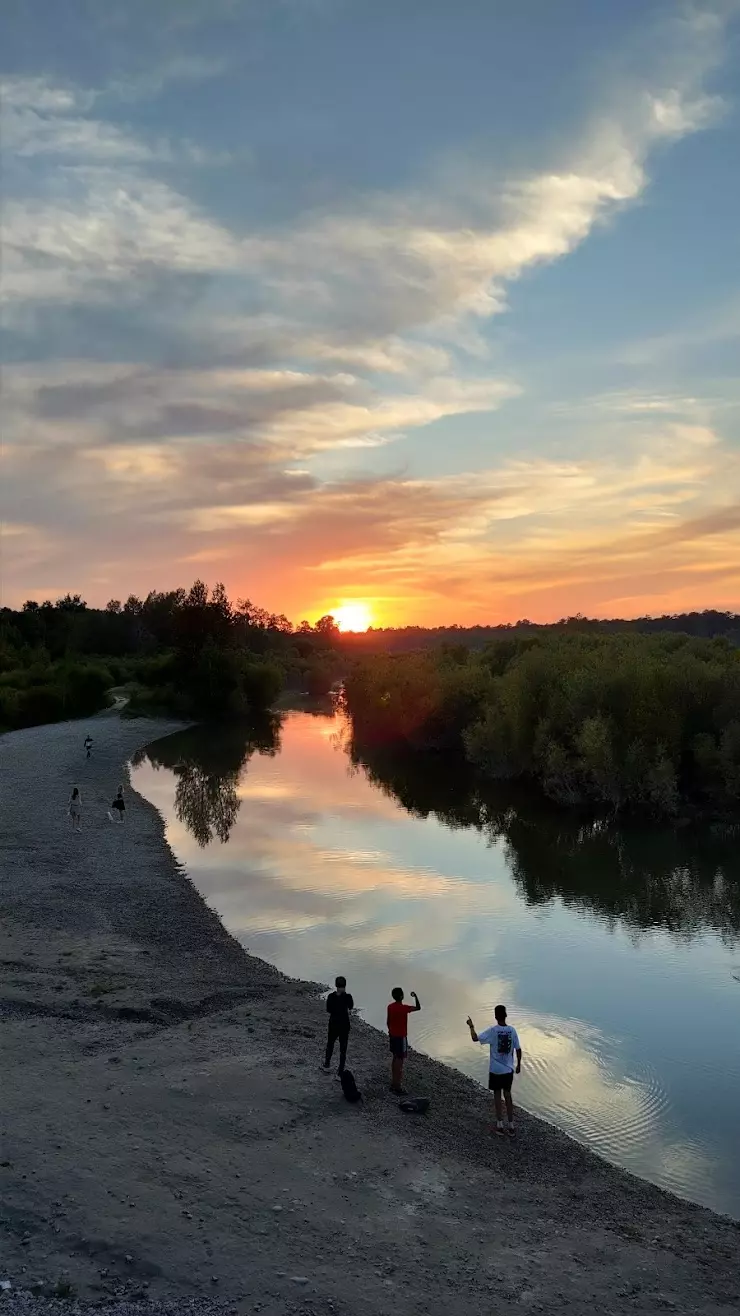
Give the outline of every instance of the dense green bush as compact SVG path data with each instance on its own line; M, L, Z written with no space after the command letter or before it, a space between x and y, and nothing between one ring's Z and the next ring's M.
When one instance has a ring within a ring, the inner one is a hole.
M211 591L199 580L187 591L152 592L143 600L130 596L124 604L113 599L104 610L90 609L78 595L68 595L53 604L29 601L20 612L0 609L0 730L90 714L105 707L110 687L126 686L132 713L137 715L168 712L189 718L240 716L268 708L286 684L301 686L304 671L314 672L317 685L337 674L336 628L330 617L321 618L314 628L304 622L296 633L285 616L271 614L244 600L233 606L220 584Z
M111 675L105 665L91 662L49 662L48 655L43 652L23 667L12 667L0 673L0 728L24 727L44 722L89 715L105 705L107 691L111 684Z
M557 803L672 816L688 805L698 809L727 811L740 807L740 652L724 639L694 640L684 636L545 632L517 639L508 637L473 655L441 651L368 659L357 663L346 681L346 700L359 743L408 745L420 749L460 748L483 775L493 779L530 779Z

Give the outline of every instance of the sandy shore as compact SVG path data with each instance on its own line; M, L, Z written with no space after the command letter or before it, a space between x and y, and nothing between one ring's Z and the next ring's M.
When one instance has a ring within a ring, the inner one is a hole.
M152 807L129 791L126 826L111 825L105 814L132 751L171 728L110 715L84 723L37 728L0 738L1 1081L0 1096L0 1276L14 1286L0 1296L0 1315L19 1316L116 1297L115 1311L251 1312L339 1316L464 1316L515 1307L547 1312L738 1313L740 1227L615 1170L542 1122L523 1116L515 1144L491 1138L488 1095L464 1076L416 1053L409 1061L409 1084L434 1096L428 1117L404 1116L389 1095L386 1039L361 1023L352 1032L352 1063L367 1098L359 1109L344 1103L338 1083L318 1069L326 1018L315 986L290 980L243 952L201 900L166 845L162 821ZM72 834L65 808L72 783L84 793L84 831ZM19 1291L32 1289L76 1295L76 1302L32 1301ZM86 762L81 746L88 727L95 738L94 756Z

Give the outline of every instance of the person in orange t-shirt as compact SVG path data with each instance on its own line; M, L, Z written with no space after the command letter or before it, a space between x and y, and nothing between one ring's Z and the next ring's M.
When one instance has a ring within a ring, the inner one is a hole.
M415 1003L411 1005L404 1004L404 991L400 988L394 988L391 994L393 998L387 1009L387 1023L392 1061L391 1091L400 1096L405 1095L402 1085L403 1066L408 1049L407 1033L408 1029L408 1014L421 1010L421 1004L415 991L410 993Z

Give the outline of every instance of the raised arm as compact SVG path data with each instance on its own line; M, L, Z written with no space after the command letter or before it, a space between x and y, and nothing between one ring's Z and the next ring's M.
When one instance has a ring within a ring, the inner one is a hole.
M413 1008L413 1012L421 1011L421 1004L417 994L413 990L410 994L414 1000L415 1004Z
M473 1023L472 1018L468 1017L466 1021L468 1027L470 1031L471 1039L474 1043L478 1041L478 1035L476 1031Z

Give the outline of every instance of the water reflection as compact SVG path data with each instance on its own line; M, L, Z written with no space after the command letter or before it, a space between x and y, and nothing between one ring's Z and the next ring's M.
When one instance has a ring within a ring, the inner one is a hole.
M732 946L740 934L740 873L738 863L739 828L730 826L710 828L625 827L612 819L583 822L525 796L523 792L499 789L476 781L465 761L439 757L366 755L346 736L343 744L355 767L365 772L370 780L416 818L434 817L451 829L475 827L491 843L504 840L512 877L529 905L542 905L559 898L566 905L627 925L632 931L661 928L688 939L710 929Z
M366 754L353 742L346 723L337 718L332 721L331 746L345 754L353 768L416 819L435 818L451 830L474 828L490 843L504 841L512 876L528 905L544 905L554 900L626 926L632 931L662 928L676 936L690 938L710 928L732 946L740 935L740 883L738 871L738 827L707 828L625 827L610 819L583 823L520 792L500 789L477 781L465 761L448 757ZM272 714L258 721L238 722L213 728L195 727L176 734L142 751L135 762L146 760L155 768L168 768L176 779L174 811L201 848L228 840L241 806L239 786L252 754L276 755L280 747L280 718ZM329 705L305 711L326 722Z
M135 767L146 759L154 769L168 768L175 777L174 811L178 820L186 827L202 849L215 840L227 843L241 806L238 787L250 757L258 750L261 754L274 755L279 751L279 718L269 715L257 721L238 721L217 727L194 727L175 734L141 751L134 761Z

